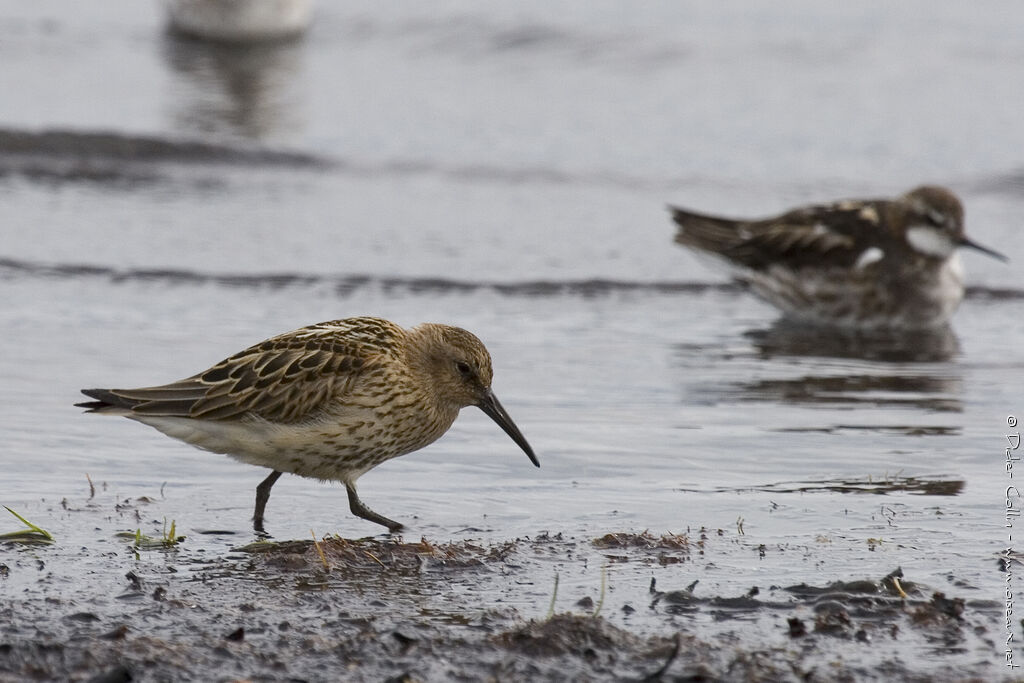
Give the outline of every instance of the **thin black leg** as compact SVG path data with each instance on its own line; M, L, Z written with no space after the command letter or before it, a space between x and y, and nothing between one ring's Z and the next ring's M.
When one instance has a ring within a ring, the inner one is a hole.
M256 501L253 521L254 530L261 533L265 533L263 525L264 511L269 498L271 489L275 482L282 476L282 472L274 470L256 487Z
M346 483L346 488L349 500L351 512L355 515L366 520L385 526L393 533L397 533L404 528L402 524L378 514L367 507L359 498L354 484Z

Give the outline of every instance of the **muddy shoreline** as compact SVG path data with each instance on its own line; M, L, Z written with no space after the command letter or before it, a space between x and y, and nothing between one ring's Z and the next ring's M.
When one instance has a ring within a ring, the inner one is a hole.
M738 541L756 549L756 539L740 539L731 531L697 528L679 532L615 531L593 539L545 533L502 541L471 539L441 541L380 536L351 540L332 535L297 540L244 542L244 535L228 530L203 530L182 537L146 518L152 499L102 500L102 496L78 506L62 501L63 516L91 535L73 542L59 535L56 543L8 542L0 547L0 588L7 597L0 606L0 681L360 680L756 680L995 680L999 603L973 598L969 586L956 593L917 584L897 568L886 577L840 576L819 585L766 585L759 576L748 591L718 595L687 579L697 565L726 561ZM210 539L228 539L228 551L200 547ZM581 573L591 578L583 584L557 581ZM973 666L964 667L964 653L978 653Z

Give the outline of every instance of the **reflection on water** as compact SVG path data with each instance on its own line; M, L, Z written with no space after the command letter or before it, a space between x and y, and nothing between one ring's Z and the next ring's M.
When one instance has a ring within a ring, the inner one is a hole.
M766 329L750 330L744 333L763 357L790 356L842 358L902 363L927 363L948 361L959 352L959 341L949 326L927 330L851 330L800 325L782 318Z
M842 404L854 406L860 404L881 407L910 407L935 412L961 412L963 407L958 397L963 386L958 378L942 376L889 374L826 375L806 375L784 379L761 379L739 384L742 400L799 404Z
M852 331L801 326L779 321L766 328L748 330L728 344L677 344L675 357L681 367L700 367L703 380L696 393L724 401L816 407L908 409L928 413L960 413L964 410L962 368L952 361L960 352L958 339L949 327L930 331ZM856 426L917 436L938 428L938 434L958 433L960 425L933 427L888 425L873 427ZM830 432L854 427L830 424L806 429ZM715 366L707 367L710 358ZM686 392L695 393L692 386Z
M956 436L961 434L962 428L958 426L940 426L869 424L838 424L825 427L790 428L780 428L772 430L778 432L815 432L832 434L847 431L868 431L878 433L895 434L911 436Z
M296 86L303 70L304 43L298 42L249 45L214 44L168 35L164 41L164 55L175 78L169 96L171 115L175 127L188 134L204 133L260 140L276 137L288 137L304 122L301 113L302 91Z
M744 399L796 404L828 404L867 405L878 407L905 407L932 412L962 412L962 381L948 362L960 351L958 339L949 326L931 330L900 331L882 330L867 331L830 329L795 325L782 319L766 329L749 331L745 334L762 359L801 357L812 359L850 359L870 362L870 373L859 364L856 371L844 364L818 362L813 366L824 371L819 374L802 374L796 377L759 379L743 383L740 389ZM921 427L906 427L906 434L919 434Z
M885 475L879 479L871 477L840 478L802 481L785 481L741 488L729 487L717 487L712 490L719 492L809 493L828 492L859 494L883 494L904 492L921 495L950 496L961 495L966 482L961 478L927 477L902 476L898 473L894 475ZM677 489L684 492L695 492L699 489Z

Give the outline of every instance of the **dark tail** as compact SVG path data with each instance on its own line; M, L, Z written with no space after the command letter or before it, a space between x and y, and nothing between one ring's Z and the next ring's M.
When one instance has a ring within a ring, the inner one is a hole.
M721 218L697 213L676 207L669 206L673 220L679 228L675 238L676 243L702 250L720 254L734 247L744 240L739 231L743 221Z
M77 407L84 408L88 412L99 413L125 409L130 410L136 402L120 397L111 390L103 389L82 389L82 393L87 396L97 400L73 404Z
M205 396L209 388L195 377L167 385L129 389L83 389L82 394L97 400L75 404L91 412L124 414L128 412L136 414L188 417L194 404Z

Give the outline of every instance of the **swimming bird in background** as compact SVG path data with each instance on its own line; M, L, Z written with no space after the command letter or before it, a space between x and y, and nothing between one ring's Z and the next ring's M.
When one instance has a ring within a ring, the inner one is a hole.
M170 28L183 35L198 39L239 45L291 39L301 36L311 23L313 0L164 0Z
M124 416L151 426L169 436L200 448L273 470L257 487L253 528L263 533L264 510L273 485L283 473L345 483L352 514L398 532L404 526L369 509L358 497L355 481L364 473L387 460L423 448L445 434L463 407L475 405L493 419L525 452L535 466L540 466L533 450L491 390L492 364L488 351L478 337L458 327L427 323L408 329L379 318L357 317L316 324L276 336L246 349L189 378L161 386L132 389L85 389L82 393L96 400L77 404L89 412Z
M797 208L776 217L759 220L734 220L695 213L681 208L669 207L678 229L675 242L721 258L731 267L736 278L750 285L756 294L798 321L858 328L931 328L947 323L964 296L962 267L955 249L965 246L1005 261L1006 257L965 237L961 202L948 188L924 185L894 199L848 200Z

